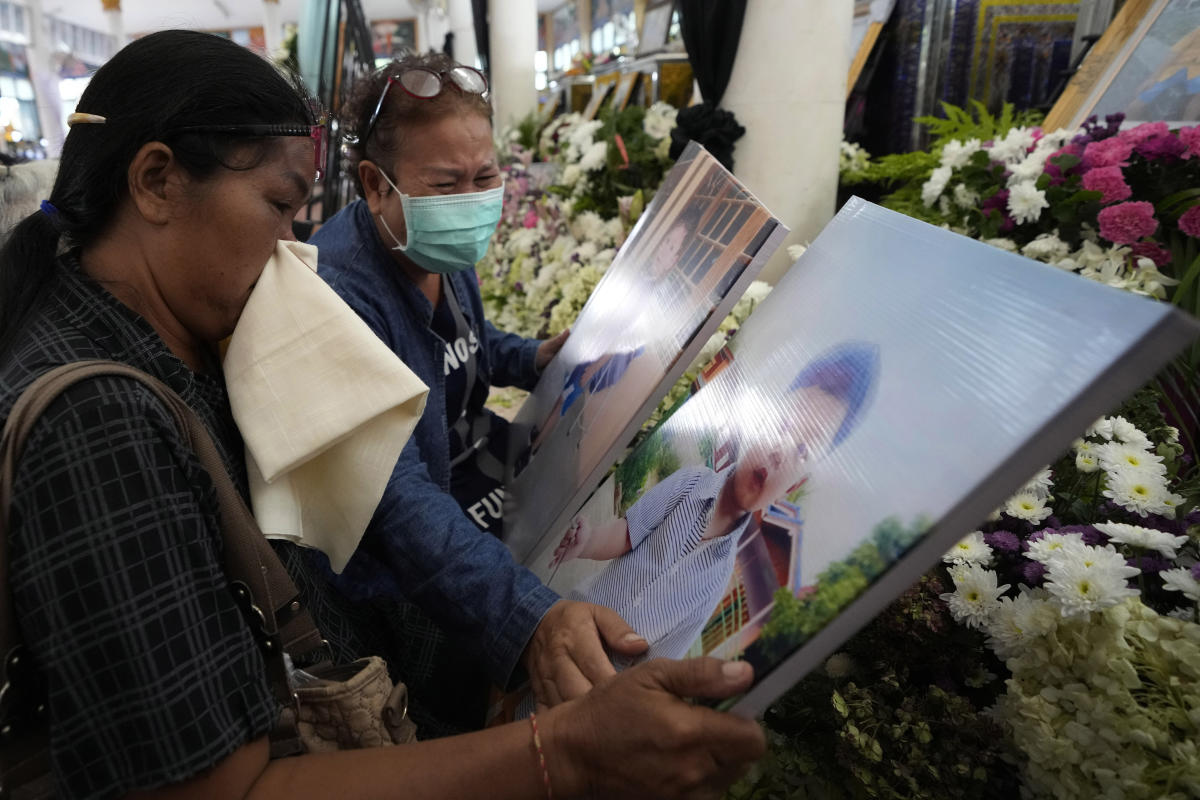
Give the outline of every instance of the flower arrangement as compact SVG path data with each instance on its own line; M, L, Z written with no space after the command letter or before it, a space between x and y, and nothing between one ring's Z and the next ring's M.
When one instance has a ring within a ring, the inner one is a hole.
M1185 478L1189 460L1174 429L1156 411L1145 389L1139 407L1144 428L1121 416L1101 418L1052 469L1044 469L1000 508L982 530L971 533L944 556L955 590L941 595L955 621L986 634L988 646L1010 673L993 715L1025 756L1023 768L1028 787L1056 798L1126 797L1182 798L1200 795L1200 515L1195 511L1200 495L1195 479Z
M1197 275L1200 270L1196 239L1200 238L1200 126L1171 131L1165 122L1150 122L1120 131L1121 115L1113 115L1102 126L1093 120L1080 130L1043 131L1036 126L1015 126L993 139L950 139L942 145L938 164L921 186L921 201L953 229L1047 263L1125 289L1166 299L1198 313Z

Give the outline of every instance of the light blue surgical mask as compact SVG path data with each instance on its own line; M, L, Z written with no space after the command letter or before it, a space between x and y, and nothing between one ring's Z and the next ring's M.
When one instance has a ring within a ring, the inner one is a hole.
M401 192L381 169L380 174L400 197L407 230L407 243L401 243L381 214L379 219L395 243L392 249L403 253L420 267L430 272L444 274L470 269L485 255L501 216L504 190L503 186L479 192L413 197Z

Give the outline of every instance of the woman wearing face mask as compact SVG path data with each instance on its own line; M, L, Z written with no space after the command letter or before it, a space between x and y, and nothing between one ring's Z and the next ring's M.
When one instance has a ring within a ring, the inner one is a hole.
M107 375L74 384L39 416L14 467L2 591L11 592L26 678L16 680L16 651L4 654L13 682L0 705L0 762L6 765L41 723L49 729L50 786L17 783L12 772L0 773L4 793L42 798L364 798L714 797L764 750L763 736L754 724L683 702L678 695L724 697L748 687L751 669L707 660L645 664L539 716L540 729L518 724L431 742L269 759L268 733L281 710L268 685L263 655L226 577L215 484L161 402L141 382ZM31 381L56 366L85 359L112 359L148 372L175 390L202 420L234 485L246 496L246 467L220 367L218 343L232 333L266 264L311 191L323 132L303 94L264 60L227 40L194 32L170 31L144 36L122 50L91 79L64 145L59 173L43 209L21 220L0 250L0 420ZM281 557L295 546L276 542Z
M613 672L605 648L634 657L647 646L617 615L599 606L562 600L513 560L499 538L507 423L483 407L491 384L532 388L539 371L561 347L566 335L542 342L500 332L485 320L474 266L486 251L500 217L503 189L492 138L491 111L484 75L439 53L399 59L359 82L342 114L342 128L353 138L348 150L363 195L320 227L310 241L319 247L319 273L430 389L425 412L403 453L359 550L335 582L345 595L382 611L393 628L390 661L421 702L412 712L425 731L465 729L481 725L486 701L486 673L498 685L510 685L527 672L538 698L549 705L579 695ZM483 643L461 650L460 642Z

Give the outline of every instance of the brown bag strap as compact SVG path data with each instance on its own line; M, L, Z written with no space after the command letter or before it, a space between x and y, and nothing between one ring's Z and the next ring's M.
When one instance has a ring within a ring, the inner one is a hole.
M282 652L308 653L324 645L308 611L302 608L297 588L262 533L230 477L212 439L200 418L172 389L146 373L119 362L97 360L76 362L58 367L37 378L18 399L7 420L0 443L0 580L8 580L7 533L13 476L25 442L39 416L68 387L87 378L112 375L135 379L149 388L169 410L214 483L218 497L224 556L224 570L234 588L235 598L259 629L254 631L266 657L272 690L288 712L294 703L286 678ZM0 664L0 725L6 722L6 699L12 701L10 661L21 663L21 638L16 623L10 589L0 590L0 653L6 657Z

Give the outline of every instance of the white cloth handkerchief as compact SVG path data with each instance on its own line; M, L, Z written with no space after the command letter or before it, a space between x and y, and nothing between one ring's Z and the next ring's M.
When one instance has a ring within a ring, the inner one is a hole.
M317 248L297 242L280 241L248 300L226 350L223 365L233 415L244 439L254 518L268 537L288 539L325 552L335 572L341 571L356 548L378 504L400 454L424 409L428 388L316 274Z

